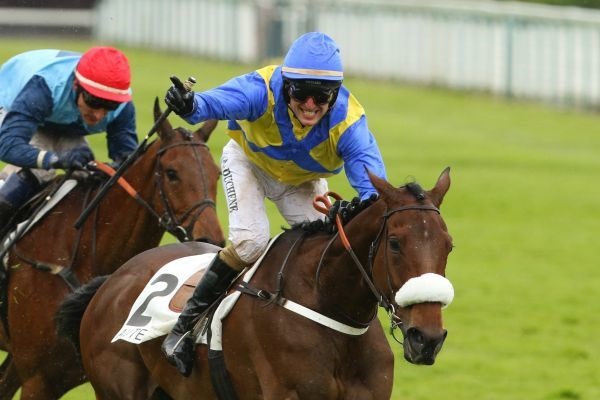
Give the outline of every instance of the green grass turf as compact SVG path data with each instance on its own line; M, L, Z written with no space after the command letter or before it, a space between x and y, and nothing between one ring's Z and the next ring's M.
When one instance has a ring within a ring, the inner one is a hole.
M444 167L451 166L453 183L441 210L457 246L449 259L447 273L455 286L456 300L444 313L449 335L435 365L431 367L412 366L403 360L401 346L391 343L396 355L394 399L505 400L600 399L600 348L596 337L600 322L597 294L600 287L598 268L598 236L600 232L600 190L597 183L600 170L600 120L597 115L564 111L522 102L507 102L484 95L349 78L346 82L366 109L370 126L377 138L385 160L390 181L398 186L413 176L427 188L431 187ZM152 124L151 109L154 96L162 97L169 84L168 75L195 76L198 80L197 89L207 88L257 66L240 66L175 55L125 48L134 71L133 89L139 117L140 138L144 136ZM0 61L24 49L55 47L84 50L88 43L53 40L28 40L0 39ZM211 139L212 154L218 159L221 147L227 141L222 123ZM354 195L342 175L330 180L330 188L348 198ZM94 398L86 384L63 397L72 400ZM104 138L98 135L91 138L98 159L105 159ZM271 206L273 234L278 232L282 221ZM224 200L220 195L218 205L220 218L226 227ZM172 124L187 126L179 118L171 117Z

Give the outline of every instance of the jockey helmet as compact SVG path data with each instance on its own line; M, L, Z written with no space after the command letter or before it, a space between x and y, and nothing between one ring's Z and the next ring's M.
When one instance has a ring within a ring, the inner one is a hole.
M343 68L339 48L333 39L324 33L316 32L309 32L296 39L290 48L284 60L282 67L282 74L284 78L292 80L303 79L325 81L338 81L340 85L343 78Z
M79 86L90 94L98 98L114 102L122 103L131 100L131 92L130 88L131 76L129 63L125 55L120 51L111 47L93 47L83 54L76 68L75 75Z

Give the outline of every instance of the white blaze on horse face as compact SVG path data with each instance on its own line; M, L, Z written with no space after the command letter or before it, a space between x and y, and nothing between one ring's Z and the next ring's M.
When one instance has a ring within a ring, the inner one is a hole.
M454 290L453 286L449 280L441 275L433 273L425 273L423 275L409 279L398 291L395 296L395 301L400 307L404 307L419 303L430 302L440 302L445 309L453 300L454 296Z

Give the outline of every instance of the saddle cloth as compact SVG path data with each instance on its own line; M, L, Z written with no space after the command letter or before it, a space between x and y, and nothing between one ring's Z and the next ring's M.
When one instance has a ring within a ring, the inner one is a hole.
M186 300L191 296L193 289L210 262L214 259L216 253L207 253L208 254L190 256L177 259L166 264L157 271L147 284L134 303L124 324L111 341L124 340L132 343L139 344L157 337L167 334L176 322Z
M134 303L124 324L112 339L111 343L120 340L138 344L167 334L175 324L185 302L191 295L196 284L214 257L215 253L184 257L172 261L166 264L156 272L139 295ZM221 339L222 321L229 313L242 292L235 290L224 298L217 308L211 322L211 350L222 350ZM276 240L279 235L271 239L266 250L253 266L244 273L243 281L248 282L254 274L271 246ZM196 342L207 344L207 332L197 337Z

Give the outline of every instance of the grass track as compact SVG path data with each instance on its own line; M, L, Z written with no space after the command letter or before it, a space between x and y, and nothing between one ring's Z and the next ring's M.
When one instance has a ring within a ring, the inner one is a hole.
M400 346L392 343L397 355L393 399L506 400L600 399L600 348L596 337L600 322L597 294L600 287L598 247L600 232L600 119L595 115L562 111L526 103L509 103L483 95L413 87L385 82L373 82L349 78L346 82L366 108L370 126L382 149L390 181L399 185L412 176L429 188L446 165L452 166L452 187L441 210L457 245L449 260L448 275L455 285L456 300L445 312L445 321L450 335L434 367L419 367L408 364L402 358ZM126 48L134 73L134 98L138 112L140 137L151 127L151 105L155 96L162 96L169 85L168 75L197 76L199 90L215 85L238 73L252 70L255 66L240 66ZM0 62L17 52L27 49L54 47L84 50L88 43L54 40L23 40L0 38ZM211 139L211 148L216 158L226 140L222 123ZM342 176L330 180L330 188L347 197L354 196ZM94 398L88 385L68 393L63 399L74 400ZM103 136L95 136L92 141L98 159L106 159ZM272 209L272 233L278 232L282 221ZM226 221L224 201L219 197L219 210L222 221ZM172 116L173 125L186 125Z

